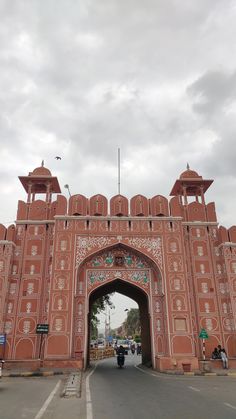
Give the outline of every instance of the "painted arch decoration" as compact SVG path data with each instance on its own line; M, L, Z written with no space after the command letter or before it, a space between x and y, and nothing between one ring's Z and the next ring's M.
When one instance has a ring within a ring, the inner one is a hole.
M162 243L160 237L135 237L135 238L119 236L98 236L100 237L92 236L94 237L77 236L76 243L76 267L78 268L89 255L104 249L110 247L121 244L125 245L144 254L154 261L161 270L163 266L163 262Z

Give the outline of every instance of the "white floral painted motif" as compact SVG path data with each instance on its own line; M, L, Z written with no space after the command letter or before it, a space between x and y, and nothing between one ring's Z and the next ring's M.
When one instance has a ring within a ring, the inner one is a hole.
M63 258L60 262L60 269L63 270L65 269L65 261Z
M13 307L13 303L11 302L9 302L7 306L7 310L8 314L11 314L12 312Z
M27 302L26 307L26 312L29 313L31 312L32 304L31 302Z
M83 306L80 302L78 305L78 315L81 316L82 314Z
M82 331L82 322L80 319L78 322L78 328L77 329L78 333L81 333Z
M30 267L30 275L33 275L35 272L35 265L32 264Z
M224 314L227 314L228 311L227 304L225 301L222 305Z
M109 245L112 243L111 238L105 237L86 237L78 236L77 238L76 253L76 265L80 265L80 264L84 259L89 252L94 248L96 248L100 249Z
M176 302L176 307L178 311L181 311L182 307L182 303L180 299L177 299Z
M210 306L208 302L205 302L204 306L205 308L205 312L208 313L210 312Z
M34 283L31 282L27 284L27 294L31 295L32 293L33 295L34 289Z
M206 329L210 331L211 330L213 329L213 325L212 320L211 318L207 318L206 321Z
M215 254L216 256L220 256L220 251L218 247L215 247L214 250L215 250Z
M31 250L31 255L33 256L37 255L37 253L38 249L36 245L32 245Z
M208 293L208 284L206 282L202 282L201 284L202 292L204 293Z
M157 238L128 238L128 241L130 245L135 247L139 249L144 249L154 257L157 261L160 267L162 268L162 252L161 241L160 237L155 237Z
M220 264L217 264L217 273L220 274L222 273L222 269Z
M230 331L231 329L231 324L230 319L226 319L225 322L226 330Z
M55 320L55 330L59 332L60 331L62 330L62 319L58 318L56 319Z
M59 290L63 290L65 286L65 279L63 278L59 278L58 281L58 286Z
M175 253L177 250L177 246L176 242L171 242L170 244L170 248L171 252Z
M198 238L201 237L201 232L199 228L197 228L196 231L196 235Z
M161 323L160 319L157 319L157 331L160 332L161 330Z
M235 273L236 275L236 264L234 261L232 264L232 269L233 273Z
M23 323L23 333L28 334L30 331L30 322L29 320L25 320Z
M82 281L79 281L79 288L78 286L79 290L79 291L80 296L83 292L83 285Z
M16 291L16 285L18 284L14 283L12 283L10 284L9 293L12 295L14 295Z
M173 261L173 269L176 273L178 270L178 263L175 261Z
M203 256L203 247L202 246L198 246L197 248L197 252L198 256Z
M174 289L176 290L180 290L181 286L180 279L176 278L175 280L174 278Z
M205 268L204 264L200 264L200 270L201 274L204 274L205 272Z
M58 310L62 310L63 306L63 301L60 297L58 300Z
M12 275L16 275L17 273L17 265L14 264L12 267Z
M5 324L4 330L6 334L7 334L11 333L12 329L12 322L10 321L6 321Z
M161 310L160 306L160 302L158 300L155 305L155 311L159 313Z
M65 240L61 240L60 245L60 250L62 251L66 251L67 247L67 241Z
M23 226L19 226L17 229L18 236L19 235L21 235L23 230L22 227Z
M225 294L225 284L221 282L220 284L219 282L219 285L220 293Z
M34 228L34 235L38 235L39 228L40 227L36 226Z

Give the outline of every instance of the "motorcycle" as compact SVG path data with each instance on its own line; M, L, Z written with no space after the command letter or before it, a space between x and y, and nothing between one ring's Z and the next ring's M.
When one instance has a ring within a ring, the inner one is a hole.
M125 358L124 353L118 353L117 356L117 363L120 368L122 368L124 365Z

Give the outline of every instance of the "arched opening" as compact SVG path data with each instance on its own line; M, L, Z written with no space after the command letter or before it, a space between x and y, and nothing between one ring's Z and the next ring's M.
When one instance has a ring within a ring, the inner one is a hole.
M90 355L89 356L90 346L90 323L91 309L94 302L99 298L105 295L117 292L126 296L134 300L138 304L140 315L141 330L142 352L142 363L151 367L152 363L152 347L151 340L150 317L150 312L149 305L148 296L143 290L136 286L120 279L116 279L111 282L100 286L93 291L91 293L89 297L89 307L88 320L87 347L86 366L89 365Z
M159 266L148 256L143 252L133 247L120 242L114 246L101 246L99 250L90 253L87 257L83 257L83 262L78 269L76 277L77 279L74 307L74 321L73 352L75 359L81 359L85 369L89 363L90 329L91 307L97 299L116 292L133 300L137 303L139 311L141 327L142 353L142 363L151 366L155 366L156 353L164 354L166 346L165 322L164 317L166 310L165 303L163 299L164 291L162 276ZM85 256L88 243L84 238L81 242L81 255ZM152 245L148 242L148 246Z

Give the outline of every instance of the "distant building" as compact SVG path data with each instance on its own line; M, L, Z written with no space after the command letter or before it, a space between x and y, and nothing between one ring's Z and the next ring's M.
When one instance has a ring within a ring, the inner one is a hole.
M213 348L220 344L225 347L230 357L236 356L236 226L227 229L218 225L214 203L205 203L205 193L213 180L205 180L194 171L187 169L174 184L169 202L165 197L157 195L150 199L138 194L129 201L126 197L119 195L112 197L109 202L101 193L88 199L80 194L71 196L68 200L62 195L57 178L52 176L49 170L42 166L19 178L27 194L27 202L19 201L16 224L6 228L0 224L0 333L7 336L5 358L9 364L38 366L40 357L44 366L86 366L89 358L88 338L90 325L89 316L91 304L100 296L117 291L135 300L139 305L142 329L142 361L150 363L158 370L181 369L184 362L190 363L193 369L198 369L202 353L201 341L198 337L201 329L205 329L209 336L206 342L206 356L210 357ZM49 324L49 333L42 335L35 332L38 324ZM51 198L57 194L55 201Z

